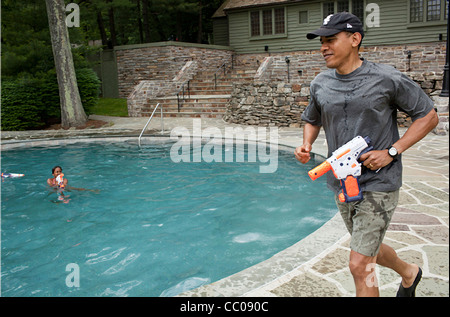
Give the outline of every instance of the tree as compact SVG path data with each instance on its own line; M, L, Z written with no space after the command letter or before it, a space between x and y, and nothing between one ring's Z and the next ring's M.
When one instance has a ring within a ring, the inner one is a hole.
M62 128L67 129L71 127L77 127L84 126L87 121L87 117L84 111L79 93L71 49L68 31L65 21L66 17L64 0L46 0L47 13L49 24L50 33L59 89L61 113L61 120Z
M198 3L198 10L199 14L198 23L197 43L202 43L202 31L203 24L202 22L203 18L202 13L203 7L202 0L199 0Z

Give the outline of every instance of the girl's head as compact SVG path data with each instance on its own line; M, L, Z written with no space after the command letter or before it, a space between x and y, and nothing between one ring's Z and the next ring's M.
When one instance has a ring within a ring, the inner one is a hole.
M56 166L52 168L52 175L56 177L60 174L62 173L62 168L60 166Z

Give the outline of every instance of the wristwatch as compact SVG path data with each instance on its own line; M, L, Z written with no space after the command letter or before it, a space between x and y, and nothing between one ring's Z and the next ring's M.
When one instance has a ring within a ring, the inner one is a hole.
M389 148L388 149L388 154L394 159L398 156L398 152L396 148L392 146Z

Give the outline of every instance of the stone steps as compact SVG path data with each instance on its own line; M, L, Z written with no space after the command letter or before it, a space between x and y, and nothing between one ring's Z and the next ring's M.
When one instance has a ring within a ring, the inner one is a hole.
M144 106L140 110L141 116L150 116L156 104L160 103L163 108L163 115L166 117L193 117L220 118L224 116L231 97L234 83L253 81L256 71L251 69L235 67L232 71L228 70L226 74L219 73L215 85L213 71L201 71L189 81L189 90L186 84L184 87L184 96L182 90L177 95L148 99Z
M219 95L191 95L190 98L186 96L186 100L180 100L180 106L178 110L178 100L177 96L172 96L151 100L148 106L141 108L141 113L145 116L149 116L152 112L155 106L158 102L163 108L163 115L170 117L202 117L219 118L223 116L226 111L227 106L231 96L230 94L223 94Z
M190 86L189 92L191 96L194 95L230 95L232 91L232 85L217 85L215 89L213 85L198 84ZM185 96L187 92L185 89Z
M217 77L215 84L214 77L215 71L204 71L197 74L189 83L189 90L185 86L183 98L183 93L179 93L179 96L169 96L153 100L149 103L153 105L159 102L163 107L163 112L164 116L173 117L199 117L220 118L225 114L231 95L233 87L233 82L237 81L239 76L232 71L228 71L226 74L220 73ZM154 108L151 106L147 109L142 109L142 114L147 115Z
M173 111L163 111L163 117L169 117L190 118L222 118L224 114L224 112L220 111L214 111L210 109L204 109L204 111L200 111L196 108L195 111L179 111L181 112ZM142 117L149 117L151 114L151 112L146 112L142 111Z

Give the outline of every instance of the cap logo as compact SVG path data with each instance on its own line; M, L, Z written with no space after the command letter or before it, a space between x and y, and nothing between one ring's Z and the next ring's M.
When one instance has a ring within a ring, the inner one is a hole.
M328 24L330 20L333 15L334 14L331 14L327 16L323 21L323 25L327 25Z
M347 24L347 28L352 28L352 25L348 23Z

